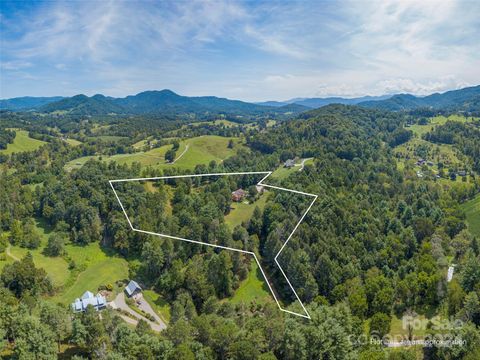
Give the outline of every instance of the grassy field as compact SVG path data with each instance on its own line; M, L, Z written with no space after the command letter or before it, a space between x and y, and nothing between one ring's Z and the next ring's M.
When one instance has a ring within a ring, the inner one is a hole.
M75 262L76 267L82 271L74 271L70 270L66 259L62 257L47 257L42 254L43 249L47 242L48 237L52 230L45 222L38 220L36 222L37 230L41 237L41 244L39 248L34 250L29 250L15 246L10 247L11 256L5 261L0 261L0 268L14 261L12 257L21 258L29 251L31 252L35 265L40 268L44 269L52 280L55 286L60 288L60 292L50 299L53 301L68 304L88 290L95 292L100 285L113 284L118 280L124 279L128 278L128 262L122 258L115 257L102 249L98 243L92 243L86 246L78 246L71 244L65 246L69 258Z
M295 162L296 166L289 168L284 167L283 164L276 169L272 174L271 176L277 179L281 180L300 170L301 166L301 163L303 159L301 159ZM314 158L305 160L305 165L313 164L313 159Z
M144 290L143 295L144 299L151 305L154 310L162 319L168 323L171 318L170 307L168 303L158 294L152 290Z
M228 226L232 229L236 226L241 224L241 223L250 219L256 206L258 206L262 211L267 201L268 193L263 193L257 201L251 204L239 203L232 203L232 209L229 214L225 217L225 221Z
M69 162L65 166L65 170L69 171L82 167L90 158L100 159L107 162L111 161L115 161L121 164L130 164L137 162L144 166L152 166L158 168L166 168L174 166L184 169L192 169L198 164L208 165L213 160L220 162L236 153L237 149L243 145L238 144L239 139L216 136L202 136L184 140L180 142L180 146L176 153L178 158L186 149L186 152L173 164L166 163L164 158L165 154L173 145L167 145L146 151L142 151L130 154L119 154L111 156L88 156L75 159ZM233 149L228 148L229 139L234 139L237 143Z
M256 262L253 259L251 263L251 268L247 278L241 283L240 287L236 290L234 296L230 299L230 303L237 304L241 302L248 303L255 301L259 303L263 303L272 299L272 297L270 293L267 285Z
M53 282L55 286L63 286L69 275L68 264L62 257L48 257L42 254L43 249L47 243L48 237L52 230L43 220L36 220L36 228L41 238L41 244L38 249L31 250L15 246L10 246L10 254L14 257L20 259L24 257L29 252L32 254L34 262L37 267L45 269L45 270Z
M0 150L0 154L1 153L8 155L15 153L23 152L32 151L37 149L46 143L46 142L28 137L28 132L24 130L16 130L15 128L16 134L15 138L13 143L7 145L7 149Z
M223 125L226 127L234 127L242 125L243 124L236 123L228 120L222 119L217 119L219 120L207 121L197 122L189 124L189 126L193 126L210 125Z
M477 195L475 198L463 204L462 208L465 212L469 231L475 236L480 237L480 195Z
M448 120L452 121L463 122L468 122L472 121L472 117L466 118L464 116L456 115L451 115L448 117L442 116L438 116L430 118L430 123L426 125L422 125L416 124L409 127L408 129L413 131L413 133L420 137L424 134L432 130L436 126L445 124Z
M66 141L65 142L72 146L77 146L82 144L83 143L75 139L68 138L64 140Z

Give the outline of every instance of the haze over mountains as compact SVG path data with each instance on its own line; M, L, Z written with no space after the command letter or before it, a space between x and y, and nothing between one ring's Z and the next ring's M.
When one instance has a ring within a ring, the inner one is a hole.
M351 105L395 111L413 110L423 108L438 110L473 111L480 111L480 85L476 86L450 91L441 94L437 93L422 97L409 94L387 95L374 97L370 96L355 98L332 97L326 98L299 98L286 101L270 101L259 103L251 103L212 96L190 97L177 94L170 90L152 91L147 91L121 98L108 97L100 94L89 97L82 94L71 97L24 97L0 100L0 110L21 111L34 111L44 113L53 113L79 115L101 115L116 114L120 115L139 114L167 114L172 115L189 113L198 114L226 114L236 116L250 115L249 116L274 114L294 114L334 103Z

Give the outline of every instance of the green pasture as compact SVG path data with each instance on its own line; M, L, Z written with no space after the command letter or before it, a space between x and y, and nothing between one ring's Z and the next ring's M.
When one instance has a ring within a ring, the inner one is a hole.
M262 211L265 206L268 197L268 193L263 193L258 200L253 203L246 204L242 202L238 203L232 203L230 213L225 216L225 222L232 230L235 226L240 225L244 222L248 221L251 217L253 213L256 206L258 206Z
M138 162L143 166L152 166L158 168L167 168L172 166L184 169L193 169L198 164L208 165L213 160L220 162L236 153L237 149L244 145L238 144L238 139L210 135L208 136L202 136L184 140L179 143L180 145L176 153L177 161L173 164L166 163L164 158L165 154L173 145L166 145L146 151L142 151L129 154L119 154L111 156L86 156L75 159L67 163L64 168L67 172L73 169L77 169L84 165L88 160L93 158L107 162L114 161L120 164L127 164L131 165L134 162ZM232 150L228 148L229 139L233 139L237 143Z
M475 198L463 204L462 203L462 208L466 215L466 218L469 231L475 236L480 237L480 195L477 195Z
M13 143L7 145L7 149L0 150L0 153L7 155L14 153L33 151L37 149L47 143L36 139L30 138L27 131L23 130L13 129L17 132Z
M235 292L232 298L228 299L231 303L236 304L243 302L244 303L250 303L253 301L260 303L266 302L272 299L272 297L269 291L268 287L256 262L252 258L251 264L251 268L247 277L245 280L243 280L239 287Z

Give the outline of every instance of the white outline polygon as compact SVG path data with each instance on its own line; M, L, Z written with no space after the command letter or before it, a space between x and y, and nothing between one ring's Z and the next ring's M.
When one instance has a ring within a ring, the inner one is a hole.
M318 197L317 195L270 185L262 183L273 172L269 171L267 172L242 172L220 173L181 175L144 178L121 179L109 180L110 185L131 229L137 232L194 243L218 248L253 255L272 294L280 310L285 312L305 318L311 319L310 315L289 280L277 259L311 208ZM251 175L258 174L267 174L256 185L290 192L312 197L314 198L307 209L303 214L283 245L276 255L274 260L303 309L306 314L302 314L282 308L255 253L251 251L242 250L224 246L211 244L194 240L187 239L174 236L147 231L134 228L112 183L121 182L139 181L162 180L180 178L202 177L209 176Z

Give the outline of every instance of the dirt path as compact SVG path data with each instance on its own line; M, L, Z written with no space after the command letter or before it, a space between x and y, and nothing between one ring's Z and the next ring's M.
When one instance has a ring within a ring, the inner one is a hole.
M6 249L6 252L7 256L11 257L12 259L16 261L20 261L20 259L14 255L12 254L11 253L10 248L11 250L11 246L10 243Z
M305 162L314 158L306 158L304 159L303 159L300 165L299 164L300 168L298 171L302 171L304 168Z
M186 153L189 148L189 144L186 144L186 147L184 151L175 159L174 160L171 164L173 164L177 161Z

